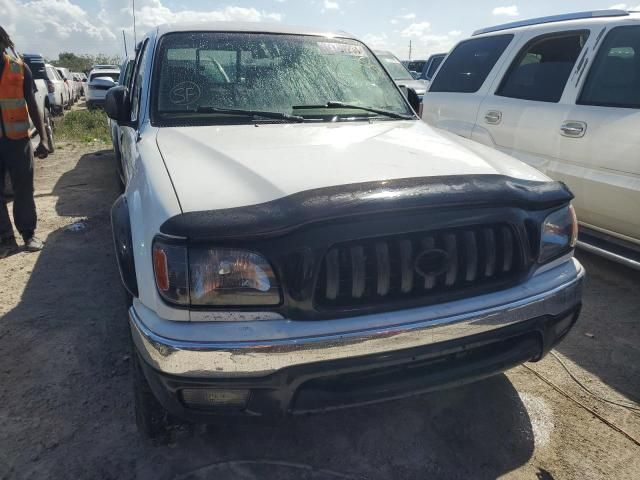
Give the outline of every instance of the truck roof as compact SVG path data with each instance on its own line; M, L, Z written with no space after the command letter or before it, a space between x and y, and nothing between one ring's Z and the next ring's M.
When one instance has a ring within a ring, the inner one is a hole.
M347 38L355 39L356 37L344 31L332 31L315 28L299 26L289 26L276 23L258 22L238 22L219 21L215 22L180 23L164 24L158 27L157 32L158 36L168 33L175 32L190 32L194 31L209 32L234 32L288 34Z

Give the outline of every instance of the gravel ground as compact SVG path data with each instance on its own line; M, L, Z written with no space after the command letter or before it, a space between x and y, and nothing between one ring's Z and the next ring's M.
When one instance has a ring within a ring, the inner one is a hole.
M41 479L205 479L315 479L360 478L435 479L439 478L580 479L640 479L640 436L640 317L639 274L591 256L579 254L589 273L583 314L577 326L551 357L475 384L396 402L273 423L233 422L202 429L165 447L151 447L138 437L134 423L125 307L111 246L109 208L117 194L112 155L105 145L84 146L66 143L49 159L37 163L37 201L40 218L39 232L48 242L41 254L18 253L0 263L0 478Z

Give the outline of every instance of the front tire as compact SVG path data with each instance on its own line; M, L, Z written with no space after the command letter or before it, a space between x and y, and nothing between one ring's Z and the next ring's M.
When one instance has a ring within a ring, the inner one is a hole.
M143 437L155 445L166 445L172 440L174 431L180 423L169 414L159 402L156 398L144 374L141 363L142 362L136 350L133 340L131 339L132 352L131 357L133 364L133 377L134 403L136 423L138 430Z

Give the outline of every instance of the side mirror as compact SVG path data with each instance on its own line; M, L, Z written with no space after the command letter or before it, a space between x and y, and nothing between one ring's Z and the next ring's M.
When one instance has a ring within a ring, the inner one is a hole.
M399 87L407 99L410 105L417 114L421 115L422 102L420 98L414 89L401 85Z
M119 125L123 126L127 125L131 125L130 116L130 104L127 87L122 86L118 86L111 88L107 91L105 99L104 109L108 117L113 120L117 121Z

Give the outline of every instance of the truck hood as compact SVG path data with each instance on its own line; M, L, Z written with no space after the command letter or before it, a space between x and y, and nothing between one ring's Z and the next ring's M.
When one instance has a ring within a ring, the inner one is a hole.
M264 203L299 192L337 185L405 178L460 175L499 174L526 180L547 181L546 177L534 169L506 155L476 143L433 128L420 121L378 121L371 123L365 122L322 124L270 124L158 128L157 144L164 160L183 212L224 209Z

